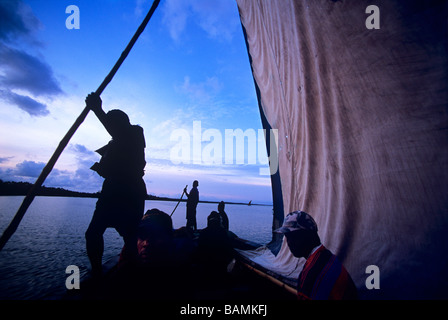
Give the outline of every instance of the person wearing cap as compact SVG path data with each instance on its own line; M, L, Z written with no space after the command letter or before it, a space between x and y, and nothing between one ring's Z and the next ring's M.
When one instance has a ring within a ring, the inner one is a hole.
M289 248L292 254L298 258L305 258L306 262L299 276L298 281L297 292L299 300L350 300L357 299L357 290L353 281L348 272L336 256L323 246L317 233L318 229L315 221L308 213L301 211L296 211L287 215L284 220L282 227L274 231L284 234Z

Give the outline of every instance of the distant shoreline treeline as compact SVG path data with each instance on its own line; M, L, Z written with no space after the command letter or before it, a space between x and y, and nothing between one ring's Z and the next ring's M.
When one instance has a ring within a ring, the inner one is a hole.
M61 188L58 188L42 186L37 193L38 196L45 196L68 197L93 198L98 198L100 192L92 193L72 191ZM0 196L26 196L33 184L28 182L20 182L4 181L0 179ZM146 200L169 201L179 201L179 199L175 199L167 197L160 197L152 195L147 195ZM247 205L247 203L229 202L225 202L228 204L234 204ZM216 201L199 201L202 203L219 203ZM186 203L186 199L182 199L181 201ZM260 205L258 204L251 204L254 205Z
M33 184L28 182L15 182L9 181L5 182L0 179L0 196L23 196L27 195ZM38 196L50 196L73 197L98 198L99 192L95 193L79 192L67 190L62 188L58 188L48 187L42 186L37 193Z

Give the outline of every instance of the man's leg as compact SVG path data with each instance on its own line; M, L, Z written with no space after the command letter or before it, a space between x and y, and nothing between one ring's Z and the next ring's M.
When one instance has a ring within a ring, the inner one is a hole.
M196 232L197 230L197 224L196 213L197 213L195 208L194 210L192 210L191 214L192 226L194 231Z
M131 201L126 202L122 208L121 217L115 227L118 233L123 237L124 243L123 257L125 261L135 264L137 260L138 254L137 242L138 240L138 227L140 222L143 215L144 208L145 202L144 198L140 199L131 199Z
M192 217L188 217L187 220L186 227L194 231L194 229L195 223L193 218Z
M101 276L102 272L102 259L104 248L104 244L103 235L106 229L105 223L94 213L94 215L87 230L85 234L87 254L90 261L92 270L92 274L94 277Z
M193 230L196 231L197 231L197 226L196 213L193 218Z

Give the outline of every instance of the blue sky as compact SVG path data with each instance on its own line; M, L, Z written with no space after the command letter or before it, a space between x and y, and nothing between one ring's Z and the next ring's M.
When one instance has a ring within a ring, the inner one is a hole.
M147 145L146 154L147 163L145 179L149 194L178 197L186 184L191 187L193 179L199 179L202 200L252 201L263 203L272 203L269 176L260 175L260 168L267 168L262 134L258 135L261 124L250 67L235 0L162 0L151 21L111 83L102 94L104 110L120 108L128 114L133 124L138 124L144 128ZM97 88L118 58L151 6L152 1L134 0L118 0L72 1L54 0L2 1L0 7L0 178L6 180L34 182L61 139L84 107L85 96ZM94 151L108 142L110 138L92 112L74 136L44 185L92 192L100 190L102 179L88 168L100 158ZM248 163L249 142L232 150L235 158L244 153L245 164L225 163L224 156L229 150L222 149L222 162L193 161L204 158L204 150L212 150L215 157L219 144L216 134L221 134L223 149L226 129L256 132L257 136L257 160L255 164ZM191 162L173 163L171 155L173 148L187 147L171 135L180 130L190 135ZM80 28L68 30L65 24L68 15L65 11L68 5L77 5L80 12ZM201 152L193 151L193 123L200 123L202 135L210 132L213 137L208 141L201 141Z

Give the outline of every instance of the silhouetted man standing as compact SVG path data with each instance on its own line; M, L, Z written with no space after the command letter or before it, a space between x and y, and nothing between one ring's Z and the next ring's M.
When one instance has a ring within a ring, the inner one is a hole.
M218 212L221 218L222 224L222 225L226 231L229 231L229 220L227 215L225 211L225 205L224 201L221 201L218 205Z
M86 97L86 104L96 115L113 139L108 144L96 151L102 156L100 162L95 163L91 169L95 171L105 179L91 222L85 234L87 253L91 263L93 276L100 276L102 272L102 258L104 247L103 234L108 227L114 227L123 238L125 243L125 249L123 254L127 255L130 261L134 261L137 256L137 232L138 224L143 215L146 195L146 187L142 178L144 174L145 160L145 140L143 130L140 126L130 124L128 116L122 110L111 110L106 114L102 108L102 102L99 96L93 93Z
M184 191L188 198L186 206L187 206L187 210L186 215L187 222L186 227L188 228L192 228L194 232L195 231L197 230L196 213L197 203L198 205L199 199L199 192L197 188L198 186L198 182L196 179L193 183L193 187L190 191L190 193L188 193L186 188L185 187Z

